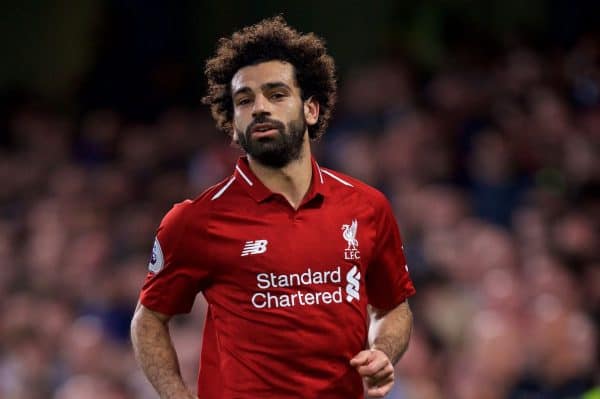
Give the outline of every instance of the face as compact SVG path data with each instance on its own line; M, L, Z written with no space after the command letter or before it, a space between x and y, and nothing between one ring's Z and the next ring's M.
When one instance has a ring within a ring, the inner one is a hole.
M269 61L241 68L234 76L231 83L234 113L233 118L234 138L250 157L266 166L280 168L299 158L308 140L307 126L315 124L318 118L318 104L312 98L302 102L300 88L296 85L294 70L291 64L279 61Z

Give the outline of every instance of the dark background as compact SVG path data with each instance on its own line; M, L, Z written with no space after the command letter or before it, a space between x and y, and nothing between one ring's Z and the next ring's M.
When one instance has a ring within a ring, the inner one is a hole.
M290 2L282 6L280 1L246 2L238 1L221 2L140 0L116 1L83 0L78 2L29 0L15 1L7 0L2 3L1 47L4 55L0 68L0 85L5 91L26 90L71 110L82 111L95 107L111 106L137 117L147 117L172 104L196 105L204 87L202 72L204 62L214 49L218 38L266 17L282 13L291 24L303 31L316 31L326 39L343 77L350 68L366 64L374 60L402 57L418 67L425 76L441 66L469 56L482 63L493 62L501 49L520 44L530 45L541 51L550 52L573 45L582 34L596 30L600 6L594 1L443 1L408 2L390 1L361 2L321 1Z

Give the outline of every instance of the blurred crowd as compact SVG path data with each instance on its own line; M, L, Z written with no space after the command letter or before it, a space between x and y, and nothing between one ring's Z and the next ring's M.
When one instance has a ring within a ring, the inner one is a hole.
M349 71L342 77L339 106L329 132L314 148L320 163L373 184L388 195L396 211L417 293L410 301L416 321L409 349L396 368L397 376L391 399L479 399L580 398L600 385L598 336L600 292L600 41L585 37L565 51L541 52L517 44L489 59L459 55L429 74L401 60L383 61ZM134 121L109 108L90 109L75 117L28 100L13 104L2 133L0 157L0 399L136 399L157 398L134 362L129 340L129 323L146 270L156 227L173 203L196 195L232 172L238 153L216 129L205 108L172 107L149 121ZM175 318L172 330L185 380L195 388L205 304L199 296L191 314Z

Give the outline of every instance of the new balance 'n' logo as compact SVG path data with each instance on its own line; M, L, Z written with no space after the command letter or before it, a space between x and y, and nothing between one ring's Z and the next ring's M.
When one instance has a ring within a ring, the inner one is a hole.
M266 240L255 240L253 241L246 241L246 242L242 251L241 256L243 256L259 254L266 252L267 248L268 241Z

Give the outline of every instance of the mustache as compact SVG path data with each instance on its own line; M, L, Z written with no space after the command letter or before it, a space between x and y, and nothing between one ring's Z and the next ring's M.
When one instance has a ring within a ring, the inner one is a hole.
M252 121L252 122L247 128L245 132L247 136L251 133L255 126L259 124L267 124L271 125L275 128L280 132L286 131L285 130L285 125L281 122L277 120L271 119L264 116L260 116L256 118Z

